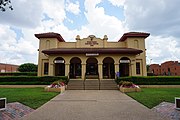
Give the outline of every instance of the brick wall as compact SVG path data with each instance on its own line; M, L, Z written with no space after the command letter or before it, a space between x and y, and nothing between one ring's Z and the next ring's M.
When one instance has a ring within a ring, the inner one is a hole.
M150 72L154 73L154 75L161 75L176 76L180 76L180 63L177 62L179 61L168 61L161 64L162 65L156 64L154 64L150 65Z
M0 72L17 72L18 71L18 67L20 66L16 65L8 64L0 63Z

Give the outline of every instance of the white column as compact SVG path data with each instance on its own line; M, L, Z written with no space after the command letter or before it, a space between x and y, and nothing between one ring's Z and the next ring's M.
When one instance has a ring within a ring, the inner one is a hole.
M100 63L98 65L98 69L100 81L103 77L102 68L102 63Z
M69 74L69 68L70 64L68 63L66 63L65 66L65 76L68 76Z
M82 77L81 76L82 80L84 80L86 71L86 64L81 64L82 68L81 69L81 75Z

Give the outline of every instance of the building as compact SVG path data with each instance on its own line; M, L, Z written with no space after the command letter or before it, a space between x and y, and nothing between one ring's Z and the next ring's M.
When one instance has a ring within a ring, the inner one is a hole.
M109 42L106 34L103 38L98 38L94 35L90 35L86 38L80 38L79 34L76 37L76 42L66 42L60 34L51 32L50 33L46 33L34 34L39 40L39 45L38 72L38 76L70 76L70 78L83 79L87 76L97 76L101 79L111 79L115 78L116 72L120 76L147 76L146 66L145 39L151 34L147 33L133 32L126 33L116 42Z
M1 73L6 72L17 72L18 70L19 65L18 67L18 65L14 65L10 64L0 63L0 71Z
M153 73L153 75L157 75L155 76L161 75L161 66L158 64L151 64L149 68L149 73Z
M150 70L152 74L153 72L153 74L158 76L159 75L175 76L180 76L180 63L177 61L167 61L161 64L162 65L156 64L154 64L150 65Z

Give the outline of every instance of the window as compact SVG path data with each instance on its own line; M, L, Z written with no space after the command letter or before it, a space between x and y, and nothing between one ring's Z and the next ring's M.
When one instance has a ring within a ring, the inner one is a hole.
M136 74L140 74L140 62L137 62L136 65Z
M44 75L48 75L49 63L47 62L45 63L44 64Z

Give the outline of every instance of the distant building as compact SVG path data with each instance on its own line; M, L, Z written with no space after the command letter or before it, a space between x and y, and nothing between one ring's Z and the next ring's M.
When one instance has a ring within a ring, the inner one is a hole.
M0 63L0 73L9 72L17 72L18 70L19 65L18 67L18 65L14 65L10 64Z
M154 74L155 75L160 75L175 76L180 76L180 63L177 61L168 61L161 64L162 65L156 64L154 64L150 65L150 72Z

